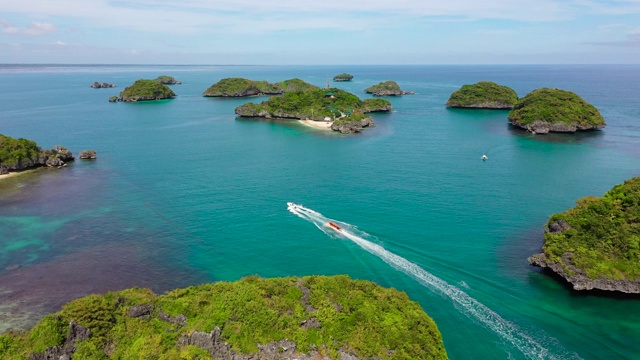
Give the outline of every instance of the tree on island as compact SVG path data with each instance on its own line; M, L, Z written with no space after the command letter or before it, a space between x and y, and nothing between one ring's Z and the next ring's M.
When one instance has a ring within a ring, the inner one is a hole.
M346 81L350 81L353 79L353 75L346 73L343 73L336 75L333 77L333 81L340 82Z
M212 85L202 94L206 97L241 97L267 95L278 95L292 91L304 91L319 88L316 86L308 83L300 79L295 78L276 83L270 83L266 81L256 81L243 78L225 78Z
M534 133L542 134L550 132L570 132L594 130L600 129L606 126L605 120L594 106L588 103L575 93L559 89L541 88L531 92L516 102L513 109L508 113L508 119L513 125Z
M562 213L552 215L547 223L544 238L543 252L528 259L534 265L549 268L570 282L576 290L598 289L631 293L640 293L640 177L636 177L614 187L600 198L594 197L586 197L577 201L575 207Z
M28 332L14 331L0 335L0 358L21 360L34 359L148 359L311 359L328 358L373 359L448 359L442 338L435 323L416 302L410 300L406 293L363 280L353 280L346 276L310 276L266 279L249 277L233 282L218 282L174 290L162 295L156 295L151 290L136 288L99 295L91 295L71 301L57 313L46 316Z
M145 101L154 100L171 99L177 95L166 85L162 84L155 80L141 79L136 81L130 86L125 88L120 94L119 101L130 102Z
M486 81L482 81L475 84L469 85L464 85L458 90L452 93L446 104L447 107L462 108L506 109L512 109L518 98L517 93L512 89L506 86L499 85L493 82Z
M235 113L240 116L247 117L259 117L289 119L308 119L318 121L322 121L327 118L333 120L340 119L333 130L343 132L356 132L363 127L372 126L373 122L370 116L363 116L367 113L379 111L389 111L391 107L390 101L383 99L368 99L363 101L353 94L336 88L318 89L303 91L286 92L281 96L274 96L259 104L247 103L236 108Z
M398 84L394 81L390 80L372 86L365 89L365 93L370 93L376 96L393 96L408 95L413 94L413 92L409 92L402 90Z

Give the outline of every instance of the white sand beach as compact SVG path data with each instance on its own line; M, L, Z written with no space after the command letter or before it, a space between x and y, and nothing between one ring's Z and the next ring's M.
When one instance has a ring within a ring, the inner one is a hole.
M332 122L322 121L317 121L306 119L302 120L297 120L301 123L307 126L312 127L318 129L327 130L331 130L331 128Z
M11 177L16 176L22 174L28 173L30 171L21 171L17 172L10 172L6 174L0 174L0 180Z

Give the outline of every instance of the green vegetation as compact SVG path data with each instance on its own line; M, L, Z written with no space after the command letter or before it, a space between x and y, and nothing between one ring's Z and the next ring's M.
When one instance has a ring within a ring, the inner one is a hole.
M312 89L317 89L317 87L302 80L296 78L287 80L277 83L270 83L266 81L255 81L243 78L225 78L212 85L202 95L206 97L238 97L262 95L276 95L293 91L304 91Z
M394 81L389 80L372 86L365 89L365 92L370 93L376 94L377 93L387 91L391 91L395 92L398 91L402 91L399 85Z
M8 333L0 336L0 358L25 359L54 345L62 346L68 334L68 324L72 320L92 331L91 337L76 344L75 359L213 359L209 353L192 345L180 346L177 342L195 331L210 332L217 327L221 330L220 336L233 351L246 354L258 352L258 345L287 339L295 342L297 350L303 353L317 351L334 359L339 359L339 351L351 353L361 358L394 359L447 359L440 333L435 324L416 302L411 301L405 293L381 287L369 281L352 280L346 276L313 276L301 278L285 278L265 279L249 277L236 282L221 282L174 290L164 295L155 295L149 290L136 288L102 295L92 295L67 303L59 313L47 316L30 331ZM146 306L150 311L149 316L131 317L130 311L133 306ZM186 315L186 321L170 321L179 315ZM305 326L307 322L317 325Z
M600 128L605 126L605 121L597 109L573 92L558 89L542 88L533 91L518 101L508 115L508 119L515 125L524 126L540 121L552 124L558 123L576 127L580 129Z
M346 73L342 73L333 77L333 81L351 81L353 78L354 77L350 74Z
M254 117L260 116L267 117L323 120L326 116L335 119L340 118L344 121L354 121L357 114L374 111L388 111L392 106L387 100L379 99L375 102L363 102L356 96L348 92L334 88L329 89L318 89L303 91L287 92L280 96L275 96L259 104L248 103L236 108L235 113L241 116Z
M492 108L497 109L511 109L518 100L517 93L511 88L487 81L483 81L470 85L464 85L458 90L452 93L446 105L448 107Z
M636 177L614 187L601 198L591 197L582 198L576 202L576 207L562 213L552 215L547 225L560 221L565 221L571 227L563 231L545 233L543 250L549 261L561 263L566 271L570 271L561 258L564 253L571 253L574 265L584 271L590 279L605 277L620 280L638 280L640 276L640 177Z
M169 87L154 80L141 79L136 81L130 86L124 89L120 94L119 101L126 101L130 102L150 100L156 100L172 98L176 96L176 95Z
M22 138L16 139L0 134L0 168L19 168L29 163L34 163L37 159L42 149L33 141Z
M174 78L174 77L166 75L162 75L154 79L154 80L163 84L180 84L182 83Z

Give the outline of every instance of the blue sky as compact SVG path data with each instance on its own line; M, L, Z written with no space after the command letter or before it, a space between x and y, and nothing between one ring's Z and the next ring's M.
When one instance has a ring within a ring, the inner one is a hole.
M5 0L0 3L0 63L47 63L184 64L523 64L640 63L640 0L439 0L322 0L318 1L298 0L179 0Z

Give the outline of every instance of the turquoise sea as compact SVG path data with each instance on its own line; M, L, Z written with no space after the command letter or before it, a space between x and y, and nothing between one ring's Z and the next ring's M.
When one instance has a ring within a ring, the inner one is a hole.
M569 65L489 66L124 66L0 65L0 134L34 140L45 149L61 144L77 154L83 149L96 149L97 161L78 161L63 169L44 169L0 180L0 331L27 326L75 297L136 286L153 288L157 292L206 282L235 280L251 274L266 277L345 274L404 291L437 322L451 359L640 359L640 298L577 293L528 264L527 257L540 251L544 224L550 214L566 210L581 196L601 195L615 185L640 173L640 66ZM295 122L240 119L233 114L237 105L267 98L221 99L201 97L203 90L224 77L239 77L276 82L296 77L320 86L342 71L354 74L354 81L331 84L366 99L364 88L389 79L417 94L390 99L395 111L373 116L377 126L350 136L313 129ZM554 87L574 91L598 108L608 123L603 131L572 135L534 135L509 127L506 111L447 109L444 105L450 94L462 85L487 79L513 88L522 96L539 87ZM153 78L164 74L174 76L184 84L172 86L176 99L149 103L110 103L106 100L140 78ZM286 210L289 200L349 226L360 240L328 236L312 223ZM94 81L116 83L116 89L90 89Z

